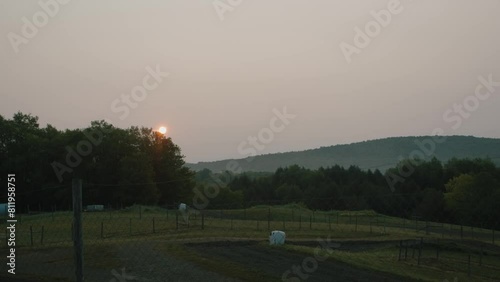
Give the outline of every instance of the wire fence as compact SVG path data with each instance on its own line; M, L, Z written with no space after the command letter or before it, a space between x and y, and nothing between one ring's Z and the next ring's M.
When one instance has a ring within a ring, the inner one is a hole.
M198 210L189 208L183 213L175 207L143 206L136 205L122 209L107 209L81 212L82 255L74 251L77 244L75 211L53 209L43 212L32 212L17 215L15 234L15 244L16 268L21 277L38 281L74 281L81 271L86 281L176 281L181 273L189 272L191 276L182 278L188 281L226 281L216 273L208 272L178 258L175 254L182 253L174 243L181 243L212 240L248 239L266 241L271 230L286 231L288 241L308 242L320 237L329 236L341 240L388 241L390 246L390 255L395 263L415 265L422 268L431 268L437 264L468 277L481 276L495 280L500 277L500 251L498 230L444 223L424 221L416 217L410 219L384 215L369 211L312 211L298 205L273 206L263 205L240 209L216 209ZM0 225L6 233L0 235L2 242L2 253L10 253L9 242L12 237L4 217ZM2 265L9 263L9 257L2 256ZM81 256L82 269L78 270L78 256Z
M122 210L88 211L83 214L85 240L90 241L141 235L142 236L174 233L178 231L203 230L268 231L277 229L287 231L310 231L358 232L368 234L381 234L394 233L418 236L425 235L446 239L473 240L494 244L498 244L500 237L500 232L490 229L485 229L453 224L440 223L392 217L365 211L325 211L317 212L278 206L260 207L235 210L191 210L185 215L175 209L169 209L162 207L134 206ZM33 247L59 243L72 242L73 211L54 211L49 213L23 214L18 216L18 223L16 231L16 246L21 247ZM2 239L9 239L8 231L5 227L5 232Z
M425 238L421 237L420 239L408 240L402 240L399 242L397 258L399 262L424 267L439 267L448 269L448 271L465 272L468 277L476 276L481 276L484 280L491 279L492 281L497 280L500 275L500 266L497 259L500 255L500 248L495 245L490 245L475 241L467 241L458 243L454 240Z

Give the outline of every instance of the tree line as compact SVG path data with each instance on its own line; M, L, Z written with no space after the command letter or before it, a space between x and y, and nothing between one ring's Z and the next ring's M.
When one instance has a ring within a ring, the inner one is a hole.
M71 204L71 178L82 178L84 185L84 204L101 204L120 207L136 204L171 204L189 200L194 184L194 173L185 167L180 148L169 138L149 128L135 126L123 130L103 121L94 121L86 128L61 131L50 125L41 128L38 123L38 117L18 112L9 120L0 115L0 179L4 182L8 173L16 173L17 198L18 208L23 212L30 203L33 211L42 206L43 211L56 207L67 209ZM0 201L7 196L1 195Z
M345 167L337 165L315 169L309 169L294 165L271 172L234 174L229 172L215 174L206 169L195 173L187 168L180 148L169 138L149 128L134 126L123 130L103 121L93 121L87 128L59 130L50 125L42 128L38 123L38 117L18 112L9 120L0 115L0 181L5 182L8 173L16 173L16 179L18 208L22 213L29 204L36 210L39 206L46 211L56 206L60 209L69 209L71 205L71 178L82 178L84 185L84 204L101 204L118 208L135 204L156 205L172 205L183 202L193 205L195 191L217 191L207 198L207 208L240 208L263 204L282 204L297 203L314 210L356 210L371 209L384 214L402 217L497 228L500 215L500 210L496 206L500 201L500 169L490 159L451 159L443 163L435 158L428 160L403 160L398 165L383 172L376 170L364 170L356 166ZM410 167L410 162L412 169L404 178L393 179L401 174L401 167ZM6 192L0 195L0 202L6 201Z
M314 210L361 210L370 209L380 213L401 217L432 221L445 222L492 228L500 226L500 209L496 207L500 200L500 170L490 159L459 159L453 158L444 163L435 158L429 160L403 160L395 167L388 170L384 173L378 170L363 170L356 166L352 166L345 168L337 165L315 170L307 169L296 165L277 169L274 173L264 174L247 173L235 176L228 172L217 174L218 178L225 179L227 186L220 189L219 196L210 202L209 208L221 208L228 205L238 208L271 203L282 204L297 203ZM409 176L395 184L391 180L391 176L397 175L401 168L410 162L414 169ZM210 171L204 170L197 173L200 190L206 189L210 184Z

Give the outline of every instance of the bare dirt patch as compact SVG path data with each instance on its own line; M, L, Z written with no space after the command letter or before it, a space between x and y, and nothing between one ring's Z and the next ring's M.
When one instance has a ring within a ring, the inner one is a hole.
M155 240L130 241L86 247L85 272L86 281L122 281L119 277L126 277L126 281L247 281L251 281L250 277L266 276L269 281L282 281L283 274L294 266L301 266L305 258L311 255L291 251L278 247L267 246L264 242L247 239L224 238L224 239L209 238L205 240L182 240L178 242ZM74 281L73 251L70 246L41 249L37 250L23 250L19 253L18 276L27 279L22 281ZM325 261L319 262L316 270L311 273L305 272L308 281L408 281L408 279L385 273L363 269L330 258ZM246 277L240 273L236 275L227 273L225 269L211 268L190 259L185 258L161 249L165 244L169 244L181 247L201 260L223 262L229 262L250 273L258 275ZM359 251L393 245L398 242L338 241L339 250ZM288 241L287 244L293 244L314 247L319 246L317 241L313 240ZM8 281L4 277L0 277L0 281ZM289 279L298 275L289 275Z
M307 255L288 251L278 248L265 246L256 241L226 241L222 242L190 243L185 246L194 250L201 256L207 259L213 258L230 261L246 266L250 270L258 272L264 272L269 275L276 277L276 281L282 281L283 273L288 270L291 270L294 265L301 266ZM329 259L323 262L319 262L316 270L311 273L307 273L307 281L394 281L409 281L406 279L389 274L360 269L339 261ZM289 279L294 276L288 276Z

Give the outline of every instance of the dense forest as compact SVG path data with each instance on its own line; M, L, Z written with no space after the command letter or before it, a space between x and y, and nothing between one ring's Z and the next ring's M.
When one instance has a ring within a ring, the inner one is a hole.
M88 128L61 131L48 124L44 129L39 126L38 117L18 112L10 120L0 116L0 178L4 183L8 173L16 173L17 197L18 209L25 212L29 204L34 209L50 210L54 207L67 209L71 203L71 178L82 178L84 185L84 204L102 204L114 207L127 206L135 203L150 204L171 204L188 200L194 185L193 172L184 166L184 161L179 147L173 143L171 139L149 128L132 127L127 129L117 128L103 121L94 121ZM6 193L0 196L0 201L5 201Z
M160 205L174 205L180 202L185 202L195 207L196 197L205 197L206 204L202 208L215 209L239 208L262 204L285 204L294 203L316 210L358 210L371 209L384 214L434 221L451 222L484 227L498 227L500 211L496 206L500 201L500 168L489 158L452 158L445 162L433 158L429 160L406 159L385 171L365 169L355 166L330 165L316 169L311 169L296 165L280 168L272 172L248 172L239 174L229 171L214 173L207 169L195 173L186 167L180 149L171 139L149 128L131 127L127 129L121 129L102 121L93 121L87 128L61 131L50 125L40 128L37 117L28 114L16 113L11 120L0 116L0 180L4 182L8 173L16 173L18 209L23 213L30 204L33 210L69 209L71 202L71 178L82 178L84 186L84 204L102 204L115 209L135 204ZM5 201L6 194L0 196L0 202Z
M400 162L397 167L389 169L384 175L378 170L362 170L354 165L347 168L336 166L311 170L296 165L277 169L275 173L266 175L251 173L233 176L230 172L216 174L216 181L209 170L204 170L197 173L200 191L214 191L213 185L228 184L219 188L219 195L210 201L209 208L239 208L262 204L281 204L296 203L314 210L360 210L371 209L384 214L431 221L448 222L484 227L498 227L500 210L497 206L500 201L500 169L489 159L452 159L443 164L434 157L431 161L413 160L405 160Z

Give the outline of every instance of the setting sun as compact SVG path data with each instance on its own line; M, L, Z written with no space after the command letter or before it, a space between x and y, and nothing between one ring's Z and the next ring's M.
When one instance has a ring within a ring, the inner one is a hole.
M162 134L166 134L167 132L167 128L163 126L159 128L158 132L160 132Z

